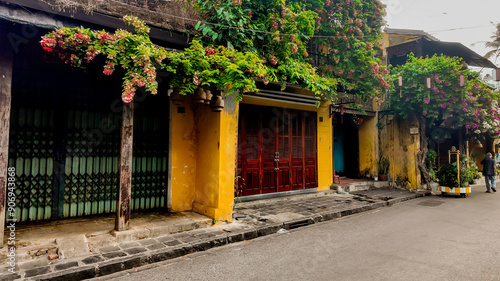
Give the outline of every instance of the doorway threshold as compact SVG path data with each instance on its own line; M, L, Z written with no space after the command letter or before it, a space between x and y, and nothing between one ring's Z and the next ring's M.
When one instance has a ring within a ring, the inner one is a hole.
M317 188L306 188L308 189L303 189L288 191L269 193L260 194L243 196L241 197L235 197L235 201L236 203L243 202L249 202L259 200L271 199L284 197L300 195L318 193Z

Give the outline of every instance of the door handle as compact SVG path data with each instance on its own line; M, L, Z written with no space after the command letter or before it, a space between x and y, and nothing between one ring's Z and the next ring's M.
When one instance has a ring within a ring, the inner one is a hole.
M275 171L278 171L280 169L278 168L274 168Z

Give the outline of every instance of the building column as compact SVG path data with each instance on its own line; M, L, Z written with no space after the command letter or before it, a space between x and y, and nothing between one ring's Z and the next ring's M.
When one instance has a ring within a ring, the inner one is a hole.
M121 129L121 144L119 162L119 184L115 224L115 230L118 231L129 230L131 210L131 194L132 172L133 142L133 102L129 103L124 103L123 107Z
M10 46L8 46L7 40L0 40L0 66L0 223L1 227L0 238L0 243L3 247L6 208L8 173L8 157L10 122L11 100L12 72L12 54Z

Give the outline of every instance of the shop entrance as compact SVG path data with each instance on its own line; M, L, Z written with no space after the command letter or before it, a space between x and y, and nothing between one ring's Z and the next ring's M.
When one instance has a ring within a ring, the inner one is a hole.
M279 108L248 105L242 104L240 110L238 149L238 181L237 196L241 196L284 191L317 187L317 170L316 113Z

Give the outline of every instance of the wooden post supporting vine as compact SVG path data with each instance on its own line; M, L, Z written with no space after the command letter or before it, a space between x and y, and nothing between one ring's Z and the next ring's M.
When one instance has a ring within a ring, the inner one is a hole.
M10 122L11 100L12 63L12 58L11 49L6 40L0 40L0 49L2 50L0 53L0 223L1 227L0 236L0 243L3 247L4 230L6 213L6 203L9 187L15 190L15 186L8 186L8 179L14 179L13 175L8 177L8 173L16 173L8 170L8 159L9 137ZM10 198L14 198L14 196L9 196ZM7 217L11 217L9 213Z
M132 173L133 142L133 102L128 103L124 103L123 108L121 128L121 144L119 162L119 188L116 212L115 229L117 231L121 231L129 229L131 210L131 195Z

